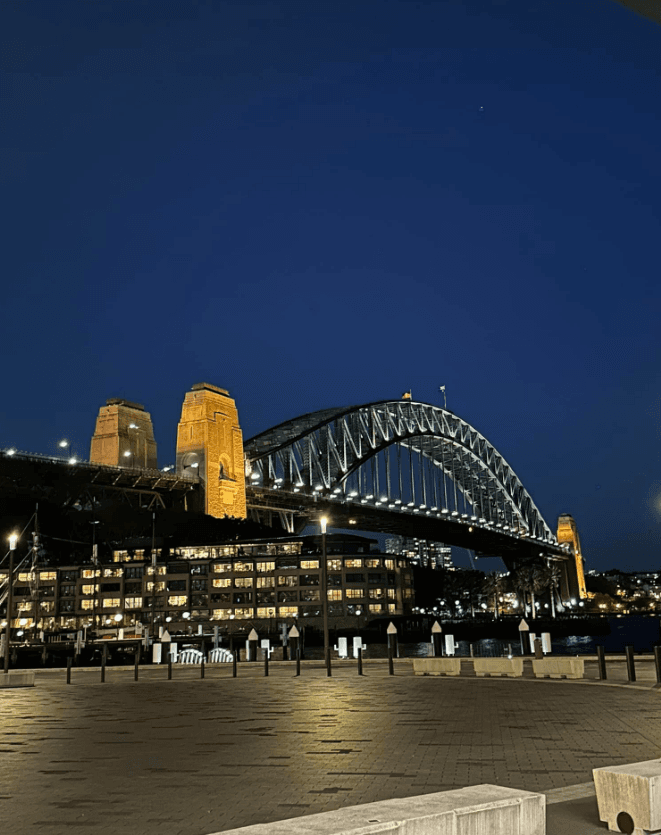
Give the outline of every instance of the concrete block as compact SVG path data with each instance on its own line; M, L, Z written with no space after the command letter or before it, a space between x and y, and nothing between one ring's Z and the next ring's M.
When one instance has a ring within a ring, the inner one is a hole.
M627 765L604 767L593 769L593 777L596 791L600 820L607 823L610 830L618 832L632 832L631 826L633 822L633 835L643 835L643 831L655 831L661 829L661 758Z
M413 658L413 670L415 675L432 675L436 676L441 675L460 676L461 659L457 658L428 657L424 658Z
M486 675L495 676L521 677L523 672L523 660L520 656L510 658L473 658L474 671L477 677Z
M35 672L21 671L17 672L0 673L0 688L23 687L34 686L35 682Z
M533 659L532 663L533 671L536 677L541 678L548 676L552 678L558 678L579 679L584 677L584 659L575 657L553 657L555 658Z
M387 800L286 820L225 831L222 835L375 835L380 832L395 835L546 835L545 811L546 797L541 794L487 784L483 784L455 790L405 798Z

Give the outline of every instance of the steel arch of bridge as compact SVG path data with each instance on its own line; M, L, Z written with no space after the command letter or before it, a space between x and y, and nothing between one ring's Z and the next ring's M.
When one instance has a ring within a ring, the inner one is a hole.
M464 520L473 525L540 540L557 545L557 540L527 491L506 460L485 437L467 422L445 408L409 400L397 400L313 412L283 423L247 441L245 447L248 461L247 482L254 487L293 493L306 492L363 504L370 502L382 508Z

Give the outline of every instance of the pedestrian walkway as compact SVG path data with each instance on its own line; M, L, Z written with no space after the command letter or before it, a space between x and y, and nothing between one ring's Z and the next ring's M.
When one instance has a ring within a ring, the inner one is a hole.
M365 676L358 677L354 662L335 666L330 680L320 662L306 662L298 679L292 664L272 663L266 678L261 664L240 664L237 679L231 678L231 665L208 667L202 680L199 667L177 667L170 682L165 667L141 668L139 682L133 682L133 668L107 668L105 684L100 682L99 669L74 669L69 687L64 670L37 671L36 688L0 691L0 816L11 823L12 835L64 835L72 826L79 835L139 832L144 835L201 835L393 797L423 794L479 783L494 783L548 794L547 835L596 835L608 831L599 821L591 782L592 768L656 758L661 745L661 693L652 686L656 678L636 683L521 679L478 679L468 675L468 662L459 678L413 677L410 662L400 659L391 678L386 661L365 663Z

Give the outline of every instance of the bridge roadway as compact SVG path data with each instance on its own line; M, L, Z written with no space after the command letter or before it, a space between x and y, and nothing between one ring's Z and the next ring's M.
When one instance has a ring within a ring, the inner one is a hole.
M506 562L524 562L537 559L541 554L564 560L571 560L571 555L559 545L515 534L500 532L497 528L476 524L467 517L439 514L425 509L415 512L407 507L397 510L377 506L373 503L363 503L359 500L350 502L342 498L322 497L314 493L291 493L280 490L247 486L247 505L252 510L268 509L293 514L294 520L299 519L298 529L326 515L333 527L402 535L441 542L474 551L477 556L500 556Z
M206 835L237 827L285 819L393 797L413 796L487 782L545 793L547 802L547 835L599 835L607 830L599 821L591 768L657 758L661 741L661 700L652 669L634 685L595 681L595 664L585 681L531 680L527 661L523 679L478 679L470 675L468 661L458 679L413 677L409 660L397 659L394 678L387 675L387 662L365 662L365 676L357 676L354 662L336 665L329 680L321 663L304 662L301 678L294 678L291 662L273 663L266 679L259 664L239 664L239 677L233 680L229 665L208 666L203 681L198 668L174 668L171 682L164 667L141 668L139 682L133 682L133 668L108 668L102 685L98 669L73 669L71 686L67 686L63 669L36 671L36 688L0 691L0 809L11 835L113 835L138 832L142 835Z

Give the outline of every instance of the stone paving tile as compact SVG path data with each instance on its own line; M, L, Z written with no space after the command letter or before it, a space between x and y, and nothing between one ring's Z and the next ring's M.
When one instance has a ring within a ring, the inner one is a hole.
M592 767L655 758L661 744L661 693L642 683L634 686L549 680L412 677L409 664L399 661L395 678L387 676L387 664L366 665L364 678L357 677L355 666L338 667L329 680L323 667L307 668L295 679L291 665L272 665L267 679L256 665L241 665L239 678L231 679L229 670L209 668L202 682L198 670L177 669L171 682L164 669L145 669L135 684L132 669L108 669L106 684L99 683L97 670L74 670L72 686L65 686L64 670L42 672L34 689L0 690L0 817L11 822L11 835L63 835L70 827L82 835L124 832L148 835L199 835L398 796L410 796L487 781L540 792L575 787L555 803L584 798L575 785L590 783Z

